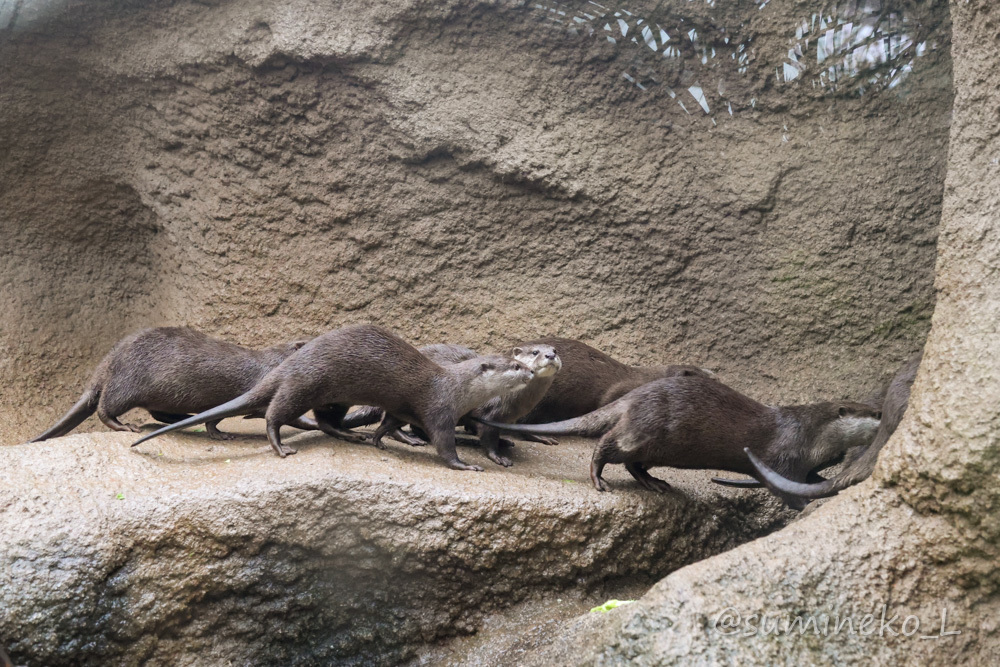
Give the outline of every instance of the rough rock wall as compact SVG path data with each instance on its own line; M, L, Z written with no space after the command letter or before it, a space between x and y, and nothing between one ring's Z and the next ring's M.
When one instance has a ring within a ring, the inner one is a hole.
M673 569L775 530L790 514L765 493L750 494L713 485L706 471L665 471L676 493L653 495L635 486L620 465L609 473L616 493L596 493L586 473L592 443L577 439L554 448L523 443L516 448L512 470L491 465L479 451L464 451L463 457L491 466L481 473L450 471L428 449L394 445L384 452L308 433L290 439L300 453L283 461L274 457L261 434L221 445L187 433L129 450L130 434L93 433L0 449L0 643L19 665L389 665L411 656L420 645L476 630L485 615L534 596L552 599L608 587L616 597L626 583L646 587Z
M1000 557L1000 491L1000 412L996 409L1000 388L1000 241L997 233L1000 204L1000 142L996 132L1000 90L996 45L1000 29L1000 6L987 0L952 1L955 102L936 273L937 303L923 361L903 423L884 450L873 478L832 500L805 519L773 535L683 569L662 580L638 604L603 618L580 618L558 633L552 646L539 645L531 659L519 655L519 664L672 665L711 664L995 664L1000 645L1000 586L995 565Z
M921 2L899 4L936 30L936 43L894 91L826 94L805 78L788 82L775 79L800 23L816 17L817 3L775 0L762 9L742 3L639 3L628 8L669 26L681 56L668 58L626 38L568 30L557 11L517 2L257 2L101 2L77 4L0 35L0 308L0 440L6 445L39 431L70 405L94 365L117 338L144 325L188 323L248 344L265 344L364 320L390 325L415 342L459 341L484 348L543 333L581 337L631 362L691 361L709 366L761 399L795 401L863 394L923 341L933 307L932 272L951 100L946 11ZM712 114L705 114L685 90L696 81L704 86ZM735 43L748 45L747 71L736 57Z

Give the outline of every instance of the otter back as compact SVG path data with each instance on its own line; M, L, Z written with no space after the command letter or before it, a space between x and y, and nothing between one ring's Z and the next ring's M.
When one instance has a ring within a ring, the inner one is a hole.
M455 450L455 426L461 413L502 393L526 384L532 372L516 360L506 360L501 365L478 357L445 367L432 362L411 345L387 329L367 324L346 327L319 336L265 376L254 389L226 404L159 430L134 444L176 429L213 419L265 409L269 441L277 454L283 457L295 451L282 446L278 430L311 409L321 430L333 436L356 440L359 436L342 431L342 420L351 405L370 405L380 407L398 424L407 422L419 425L430 437L439 454L451 468L466 470L482 470L477 466L469 466L459 459Z
M712 377L710 373L694 366L683 365L639 367L629 366L578 340L555 337L546 337L518 344L523 348L538 344L550 345L557 351L562 362L562 368L541 400L521 421L525 423L545 423L573 418L593 411L614 401L640 386L654 380L667 377L690 376Z
M31 441L36 442L67 434L96 411L102 422L113 430L139 432L136 427L119 423L118 417L131 409L144 408L158 420L180 418L192 412L200 412L224 403L248 391L269 372L306 343L302 340L257 351L214 338L186 327L161 327L143 330L119 341L97 366L82 397L55 425ZM213 437L222 436L213 422L208 430Z

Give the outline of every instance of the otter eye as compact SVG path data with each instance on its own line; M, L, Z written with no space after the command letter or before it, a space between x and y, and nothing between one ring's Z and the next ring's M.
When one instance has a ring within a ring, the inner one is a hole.
M841 406L838 411L839 416L842 417L846 416L846 415L848 411L846 407L842 406Z
M537 350L533 350L532 353L533 356L537 356L539 353L540 352L536 349Z
M879 411L875 413L875 418L880 420L882 417L882 413L883 412Z

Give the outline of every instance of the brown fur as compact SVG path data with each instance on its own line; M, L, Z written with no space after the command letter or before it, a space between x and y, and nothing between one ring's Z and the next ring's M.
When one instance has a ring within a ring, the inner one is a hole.
M668 483L648 475L647 468L655 466L725 470L752 475L756 472L744 452L745 447L792 478L804 479L811 470L841 455L849 448L871 442L877 427L877 412L865 405L852 402L838 402L791 406L768 407L715 380L696 376L658 379L644 385L611 404L581 417L551 424L508 426L513 430L550 434L574 434L600 438L592 458L591 477L596 488L602 491L608 488L601 476L605 464L621 462L641 485L652 490L665 491Z
M525 364L534 374L527 386L499 395L462 418L460 422L477 434L488 458L498 464L507 467L512 465L511 460L499 453L500 444L511 444L499 436L499 430L468 418L475 417L503 423L512 423L531 410L545 394L561 366L561 362L554 348L547 345L536 345L523 348L514 348L511 352L512 357ZM458 363L474 357L478 354L469 348L453 344L436 344L419 348L421 353L442 366ZM367 406L347 415L342 422L344 428L353 428L374 423L383 418L383 412L379 407ZM390 430L384 423L379 430L404 443L416 446L427 444L424 440L407 434L399 429Z
M667 377L689 376L712 377L711 373L694 366L680 365L639 367L623 364L604 353L578 340L555 337L546 337L518 344L523 348L538 344L551 345L558 353L563 366L545 395L531 411L521 419L521 423L545 423L574 418L591 412L618 399L633 390L651 381Z
M222 406L164 428L138 441L134 445L161 434L212 419L249 413L266 408L268 438L275 452L283 457L295 451L280 444L279 429L311 409L321 430L335 437L358 440L358 436L342 430L342 420L351 404L380 406L396 424L415 423L430 435L431 442L449 467L465 470L482 470L461 461L456 454L454 430L459 417L504 391L527 384L532 372L517 361L506 359L501 367L479 357L445 367L435 364L404 340L384 328L368 324L346 327L317 337L267 375L254 389Z
M119 341L97 366L82 397L55 425L30 442L37 442L67 434L96 411L101 421L112 430L139 432L139 428L120 423L117 418L133 408L144 408L158 421L171 422L186 418L188 413L199 412L218 406L250 390L271 370L308 342L296 341L258 350L254 350L211 337L189 328L179 327L147 328ZM217 420L206 424L209 435L216 438L227 437L217 429Z
M804 501L836 495L840 491L869 477L873 471L880 451L897 428L908 406L911 387L922 359L922 352L911 357L890 381L882 401L883 415L878 431L870 444L861 451L860 455L849 461L840 473L828 480L813 484L804 484L779 471L764 459L751 460L755 467L755 473L771 491L783 497L794 497Z

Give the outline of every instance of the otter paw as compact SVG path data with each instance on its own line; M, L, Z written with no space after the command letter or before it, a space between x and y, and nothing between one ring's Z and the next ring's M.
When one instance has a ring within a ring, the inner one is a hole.
M512 467L512 461L508 458L491 452L487 453L487 457L493 462L505 467Z
M469 465L457 459L448 463L449 467L456 470L469 471L474 471L479 472L484 471L482 467L475 465Z
M649 490L660 493L667 493L672 489L671 485L665 481L654 477L651 477L642 485Z

